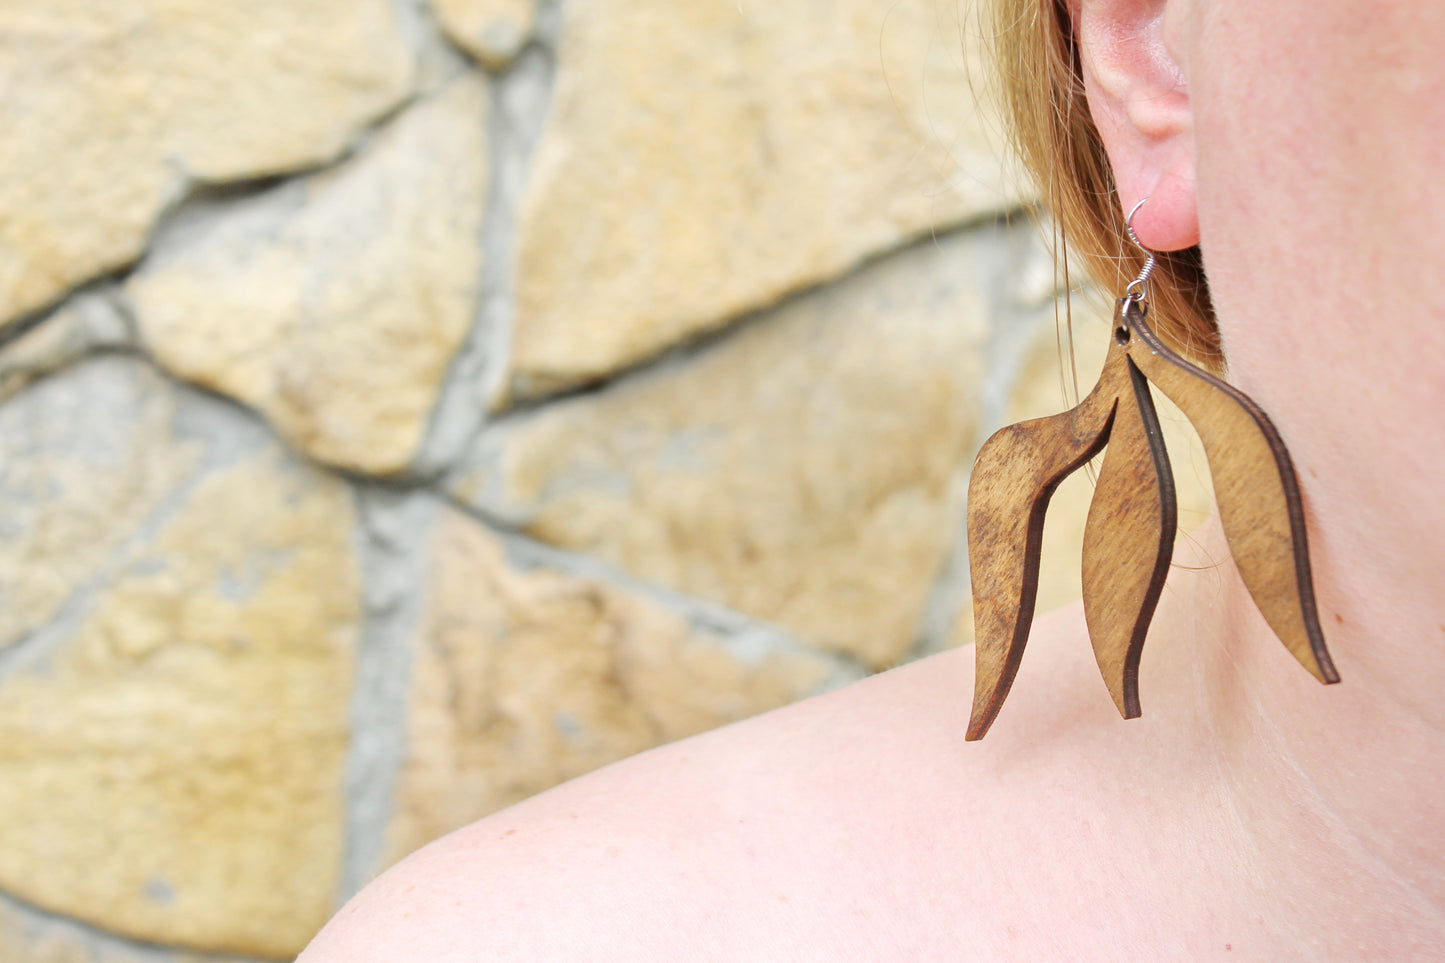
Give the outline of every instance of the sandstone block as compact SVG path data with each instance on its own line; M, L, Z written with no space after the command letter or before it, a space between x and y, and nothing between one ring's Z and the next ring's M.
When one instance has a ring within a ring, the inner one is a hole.
M504 421L483 437L470 463L450 482L455 493L550 543L602 556L631 572L779 624L803 640L883 667L900 659L913 644L928 593L960 529L958 474L974 443L987 306L974 281L973 241L949 237L871 266L850 279L785 305L708 350L587 395Z
M758 3L680 3L673 0L568 0L553 103L522 201L516 314L510 385L515 396L530 396L595 379L841 272L905 239L1019 203L996 142L994 115L973 92L979 54L956 18L932 0L839 0L823 11L805 0Z
M487 97L483 80L467 76L409 110L355 157L332 170L212 213L199 224L179 223L126 286L136 306L142 338L163 365L185 379L238 399L262 412L289 442L315 459L363 473L384 474L402 471L418 445L450 360L470 328L478 302L482 261L481 228L488 179L485 129Z
M532 30L535 0L432 0L433 7L445 31L451 40L489 69L502 70L509 64L529 38Z
M6 4L0 12L6 54L0 60L0 107L7 129L0 155L0 322L44 305L79 282L120 268L138 257L159 214L195 182L214 183L273 175L325 162L346 147L364 125L395 105L407 92L413 67L386 0L255 0L243 3L232 0L49 0L43 3Z
M684 621L643 598L596 582L543 569L523 571L510 562L499 539L455 511L443 513L431 539L432 579L424 624L420 630L410 698L408 753L399 783L391 842L393 859L482 816L629 754L773 708L814 692L833 669L828 660L809 654L736 655L719 637L689 627Z
M131 938L218 952L289 958L319 928L335 905L342 831L342 764L347 741L350 684L360 605L351 495L346 486L295 460L254 428L210 449L208 469L169 492L165 504L116 551L106 574L67 606L65 617L16 650L0 680L0 888L28 902ZM59 377L107 381L87 372L111 370L117 393L163 393L158 377L137 361L113 358L89 363ZM76 501L85 490L59 477L49 511L56 517L90 510ZM171 388L178 435L196 408L215 404ZM153 437L144 437L146 458L180 458ZM139 456L116 452L122 469ZM201 441L181 438L182 455Z

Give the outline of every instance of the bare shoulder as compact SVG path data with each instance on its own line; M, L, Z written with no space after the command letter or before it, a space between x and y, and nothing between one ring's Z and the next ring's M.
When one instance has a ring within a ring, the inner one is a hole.
M1031 647L1043 650L1027 681L1033 690L1005 710L1013 720L980 744L963 742L972 684L971 649L947 653L719 731L656 749L560 787L440 840L391 869L350 903L303 954L302 963L578 959L740 959L967 958L963 945L986 957L1008 946L1038 918L1038 890L1074 883L1073 874L1107 870L1089 862L1089 820L1130 819L1118 805L1097 806L1116 790L1087 764L1089 732L1118 730L1108 699L1077 698L1066 679L1088 679L1093 666L1066 654L1081 628L1070 615L1038 624ZM1059 880L1059 859L1073 849L1068 880ZM1069 778L1069 792L1047 791ZM1118 830L1133 837L1137 824Z
M392 869L349 904L302 957L304 962L574 958L578 947L589 947L589 958L650 958L766 957L765 947L744 945L793 917L805 918L831 896L819 879L852 877L860 841L869 847L884 834L871 818L888 801L893 810L926 809L933 804L908 774L936 770L937 741L962 741L971 673L963 654L954 651L710 734L653 750L569 783L436 842ZM728 918L750 920L747 926L727 927Z

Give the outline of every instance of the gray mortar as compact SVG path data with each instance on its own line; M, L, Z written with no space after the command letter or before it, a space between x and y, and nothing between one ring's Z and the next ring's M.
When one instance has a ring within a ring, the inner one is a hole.
M455 464L501 394L509 357L515 304L515 277L519 205L525 184L529 162L544 129L556 73L552 44L559 19L556 3L543 3L538 10L537 39L520 53L508 71L490 83L491 100L487 120L491 176L481 240L484 257L480 296L472 328L449 368L412 470L423 477L432 477Z
M544 44L554 51L558 49L562 30L565 0L534 0L534 35Z
M82 291L74 300L74 306L81 319L81 328L87 353L103 349L118 350L135 350L138 346L137 328L131 306L117 285L105 283ZM76 356L76 361L84 354Z
M355 681L350 708L351 734L346 763L345 842L338 903L350 898L380 870L385 854L387 829L392 814L395 785L404 757L406 744L407 696L411 670L413 641L420 621L427 581L427 543L438 503L426 492L410 492L361 483L356 488L358 519L357 549L362 563L364 620L357 651Z
M400 35L416 54L416 91L424 94L438 91L470 68L469 58L446 38L433 16L428 0L390 0Z

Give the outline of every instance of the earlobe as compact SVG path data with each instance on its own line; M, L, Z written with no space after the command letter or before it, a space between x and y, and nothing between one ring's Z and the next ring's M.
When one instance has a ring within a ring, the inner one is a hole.
M1133 222L1142 243L1154 250L1167 251L1189 248L1199 243L1195 180L1192 110L1186 75L1166 42L1166 9L1179 0L1083 0L1071 4L1090 112L1107 151L1124 211L1147 196L1150 200Z

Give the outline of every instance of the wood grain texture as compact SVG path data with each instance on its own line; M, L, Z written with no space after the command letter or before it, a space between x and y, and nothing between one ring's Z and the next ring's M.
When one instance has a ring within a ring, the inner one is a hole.
M1208 459L1223 530L1240 575L1265 620L1297 660L1323 683L1340 680L1326 647L1317 612L1308 555L1303 509L1294 468L1281 437L1262 410L1247 395L1188 363L1164 346L1148 327L1137 302L1128 303L1124 318L1133 335L1127 354L1141 372L1179 407L1198 432Z
M1034 613L1044 515L1051 495L1061 481L1099 451L1107 439L1119 396L1131 390L1123 347L1116 342L1111 346L1098 385L1078 406L1060 414L1005 427L990 437L979 453L970 479L967 522L975 628L975 693L966 739L980 740L991 725L1016 676Z
M1145 639L1168 572L1177 526L1177 505L1173 475L1148 384L1132 361L1125 359L1132 389L1120 396L1086 524L1083 546L1083 604L1088 631L1100 672L1121 715L1127 719L1139 717L1138 668Z
M1241 577L1267 622L1297 660L1322 682L1338 681L1318 619L1309 562L1303 509L1294 468L1281 438L1262 410L1248 396L1178 357L1154 336L1138 301L1122 300L1115 319L1114 338L1097 387L1073 410L1001 429L982 447L969 484L968 527L976 642L975 690L967 740L981 739L993 723L1017 673L1033 619L1044 517L1050 497L1061 480L1109 444L1085 530L1083 570L1085 616L1096 659L1111 696L1125 719L1139 716L1138 673L1140 654L1168 572L1178 520L1173 478L1148 383L1152 383L1173 400L1198 431L1210 465L1222 526Z

